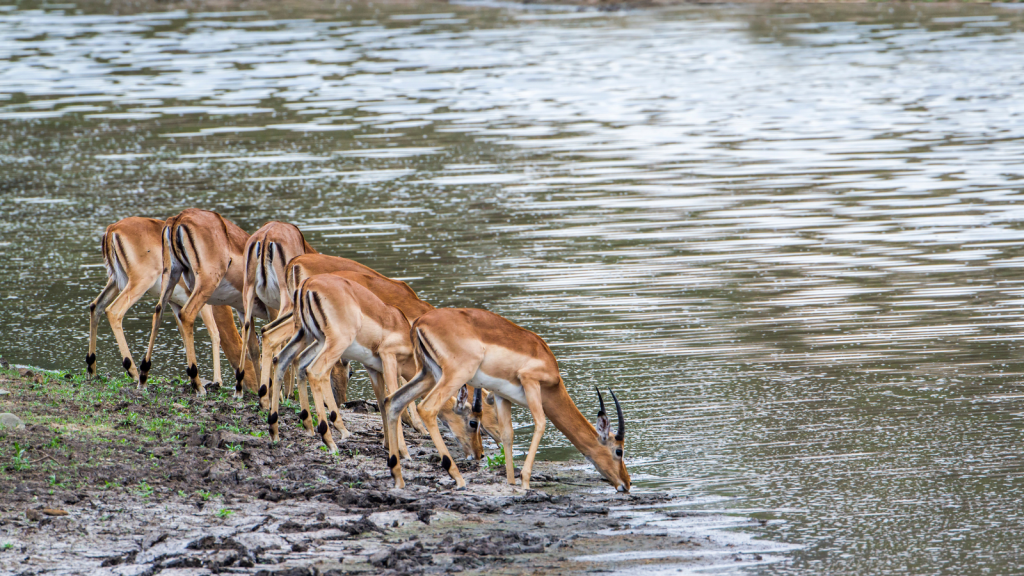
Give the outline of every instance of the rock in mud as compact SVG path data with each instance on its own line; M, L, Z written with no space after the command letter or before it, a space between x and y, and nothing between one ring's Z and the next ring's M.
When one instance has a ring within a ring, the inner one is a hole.
M0 413L0 430L5 428L23 430L25 429L25 425L23 421L15 415L11 413Z
M141 564L127 564L123 565L100 568L92 572L95 576L151 576L155 570L154 566Z
M4 389L0 389L0 397L7 396L5 395L10 395L10 393L9 391Z

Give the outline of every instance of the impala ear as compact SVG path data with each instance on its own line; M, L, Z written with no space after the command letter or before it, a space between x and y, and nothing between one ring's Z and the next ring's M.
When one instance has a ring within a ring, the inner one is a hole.
M457 395L456 400L456 411L460 412L464 411L464 408L468 401L468 389L464 384L460 389Z
M604 408L603 398L602 398L599 390L595 387L599 400L600 409L597 416L596 425L596 429L599 436L599 440L603 443L607 442L609 436L611 432L611 425Z

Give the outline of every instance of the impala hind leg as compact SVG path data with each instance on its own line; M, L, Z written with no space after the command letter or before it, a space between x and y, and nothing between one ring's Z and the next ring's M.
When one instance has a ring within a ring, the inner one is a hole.
M476 371L476 365L471 371L462 366L457 369L449 367L442 374L436 385L425 397L418 407L431 438L441 457L441 467L456 481L456 489L465 489L466 483L458 469L450 453L438 428L437 416L444 404L464 385L468 382Z
M514 467L513 458L513 443L514 433L511 418L511 409L512 403L494 393L495 408L498 430L500 437L500 442L505 455L505 462L507 481L509 485L515 485Z
M94 378L97 372L96 361L96 354L99 314L103 313L110 303L118 294L116 281L111 277L104 288L93 302L89 305L90 317L90 328L88 350L86 359L87 365L87 376L89 379Z
M427 430L419 413L415 403L410 403L407 408L402 414L402 421L414 429L418 433L422 435L428 435ZM400 379L399 382L400 386L404 386L406 382ZM389 390L389 393L393 393L395 390Z
M349 343L330 341L316 342L305 350L297 361L300 378L307 381L311 390L318 417L317 433L332 454L337 453L337 447L332 437L328 423L330 416L325 412L323 392L329 385L330 372L333 366L347 347ZM343 440L350 435L341 422L336 412L332 412L341 435Z
M401 415L408 406L434 386L434 381L425 364L423 370L408 383L395 392L389 395L380 406L382 416L385 422L386 430L385 436L396 436L401 428ZM395 488L404 488L405 484L402 474L400 462L400 456L397 446L389 446L388 464L395 482Z
M270 412L268 419L271 439L275 442L279 440L278 412L280 400L280 382L285 367L290 365L305 344L306 336L305 332L300 327L288 342L272 360L271 365L273 370L271 376L269 396L270 396Z
M152 284L147 278L140 281L129 281L124 290L120 292L106 308L106 314L122 356L122 365L126 371L135 382L140 382L139 373L134 364L122 327L123 319L128 310L143 296Z
M185 342L187 365L187 372L196 395L200 397L205 396L206 392L202 382L198 377L198 368L194 346L194 327L195 319L202 307L213 293L219 283L206 278L198 277L194 290L181 310L179 316L182 335Z
M271 400L270 396L273 374L272 359L290 339L294 333L295 328L293 322L287 322L279 318L280 322L276 321L265 326L262 331L263 337L263 344L260 356L260 374L258 392L260 406L264 409L270 409Z
M338 360L329 370L326 376L324 376L323 383L321 390L329 422L342 434L342 439L347 439L350 435L340 418L340 410L339 405L336 401L334 390L334 376L343 362Z

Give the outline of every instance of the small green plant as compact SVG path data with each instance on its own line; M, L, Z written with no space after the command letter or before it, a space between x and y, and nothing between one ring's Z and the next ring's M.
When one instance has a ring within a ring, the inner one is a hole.
M116 488L119 486L116 482L108 481L104 481L104 485L102 489L107 490L112 488Z
M256 437L262 437L266 435L266 432L262 430L257 430L253 431L249 431L249 435Z
M54 438L45 446L52 449L60 448L62 443L62 439L58 436L54 436Z
M139 483L135 490L138 495L145 498L151 496L154 489L144 481Z
M227 444L226 446L227 450L237 452L242 450L243 446L240 444Z
M350 457L356 457L360 455L360 453L358 449L348 449L347 452L348 453Z
M2 547L4 551L11 550L14 546L14 544L10 542L5 542Z
M19 443L15 442L13 446L13 455L8 466L8 469L16 471L30 470L31 463L26 454L27 450L27 447L22 447Z
M217 517L224 519L230 516L233 512L232 510L224 508L222 508L216 513Z
M156 418L147 423L145 427L148 431L155 432L161 432L168 431L173 428L173 423L169 419L161 418Z
M363 483L362 481L354 481L350 482L345 483L349 489L353 489L361 487Z
M188 493L184 490L178 490L177 493L181 498L186 498L188 497Z
M61 486L62 484L61 482L57 480L56 474L51 474L47 479L48 484L52 486Z
M486 465L490 469L501 467L505 467L506 461L505 454L503 448L499 444L498 451L495 455L489 455L486 457L487 461Z
M209 501L210 499L217 498L221 496L221 494L216 494L209 491L200 490L195 493L204 501Z

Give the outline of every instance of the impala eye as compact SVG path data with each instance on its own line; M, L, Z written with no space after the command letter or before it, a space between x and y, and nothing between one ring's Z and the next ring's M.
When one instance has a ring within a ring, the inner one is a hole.
M619 448L615 450L615 453L616 457L621 458L623 455L623 450L620 448Z
M478 426L478 422L474 420L470 420L472 421L469 421L469 425L470 429L474 431L477 430Z

